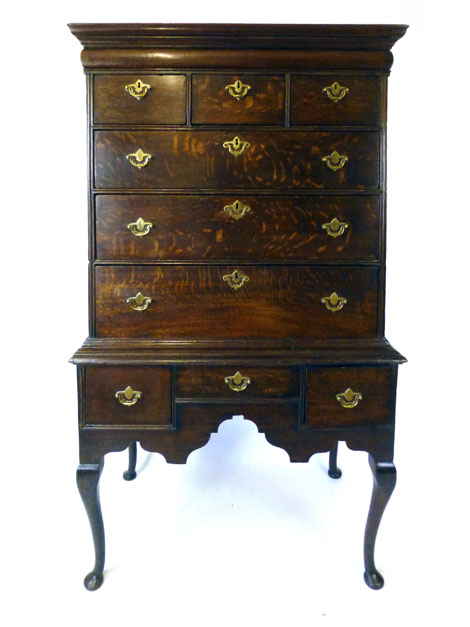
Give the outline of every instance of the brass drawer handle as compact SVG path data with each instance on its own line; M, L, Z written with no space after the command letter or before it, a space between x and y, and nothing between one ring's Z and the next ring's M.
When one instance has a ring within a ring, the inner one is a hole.
M342 407L347 408L353 408L357 406L359 402L363 397L360 392L354 392L350 387L344 392L336 395L336 400L340 403Z
M249 384L251 384L251 378L244 376L238 371L232 376L225 377L224 381L228 385L230 389L236 392L240 392L246 389Z
M153 228L153 224L150 222L144 222L143 218L139 217L136 222L128 224L127 227L135 237L143 237L149 234L151 228Z
M330 237L336 238L344 234L345 230L349 227L348 223L340 222L335 216L330 222L322 224L321 228L325 230Z
M340 311L348 301L346 298L341 297L334 291L330 296L321 298L321 303L324 304L327 309L333 312Z
M250 147L250 143L246 141L241 140L238 136L235 136L233 140L224 142L223 147L228 149L231 154L237 157L243 153L247 149Z
M149 162L152 157L152 155L148 153L144 153L140 147L135 153L131 153L126 155L126 159L128 159L131 165L139 169L140 169L148 165Z
M145 311L152 302L151 298L143 295L141 292L138 292L135 297L126 298L126 302L131 306L131 308L137 311Z
M324 156L321 160L326 163L327 167L334 171L341 169L345 165L348 160L348 156L340 155L337 151L333 151L330 155Z
M115 397L122 405L129 406L135 405L140 398L142 398L142 392L133 390L131 386L127 386L124 390L115 392Z
M250 280L248 276L241 271L237 269L233 273L223 276L223 280L227 282L232 289L237 290L241 288L244 284Z
M125 86L125 90L132 96L138 100L143 99L148 93L151 88L151 85L143 83L139 78L134 84L130 84Z
M322 89L322 93L326 94L330 100L331 100L335 103L343 99L349 92L348 88L340 85L336 80L333 84Z
M224 207L224 211L231 217L236 220L243 218L247 213L251 211L251 207L237 200L232 204Z
M251 86L247 84L243 84L239 79L233 84L230 84L225 87L225 91L226 89L234 99L240 100L243 99L251 88Z

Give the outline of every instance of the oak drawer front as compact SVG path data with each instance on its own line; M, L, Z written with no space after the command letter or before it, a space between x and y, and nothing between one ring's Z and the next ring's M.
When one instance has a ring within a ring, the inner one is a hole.
M247 366L238 364L224 367L182 367L178 369L176 380L176 398L229 398L233 401L243 400L247 398L269 398L300 397L300 378L298 369L292 368L263 368Z
M201 74L194 74L192 78L192 124L236 124L283 125L285 118L285 78L280 76L239 75Z
M100 337L206 338L218 338L366 338L375 337L377 332L377 303L378 267L278 266L174 265L170 266L99 266L95 268L96 312L96 333ZM334 295L344 300L338 302Z
M94 79L94 124L186 124L186 77L182 75L96 75Z
M308 427L328 428L353 425L384 424L391 423L393 417L395 393L394 378L392 368L387 366L375 367L317 367L308 369L307 378L307 412L306 423Z
M85 425L150 425L168 427L172 425L171 412L171 368L156 366L139 366L135 367L119 366L87 366L85 373Z
M165 131L94 131L95 153L95 188L100 189L325 189L347 189L356 190L377 189L379 184L379 133L366 131L349 132L267 131L236 130L204 131L169 130ZM236 151L246 147L238 156L232 154L234 145ZM335 160L343 156L343 166ZM328 167L328 160L335 169Z
M326 125L330 124L353 125L374 125L380 123L380 79L376 77L368 77L333 75L299 76L291 76L291 124L298 125Z
M194 260L249 260L374 261L379 259L379 201L376 196L362 197L334 196L301 196L199 195L100 195L96 196L96 257L101 260Z

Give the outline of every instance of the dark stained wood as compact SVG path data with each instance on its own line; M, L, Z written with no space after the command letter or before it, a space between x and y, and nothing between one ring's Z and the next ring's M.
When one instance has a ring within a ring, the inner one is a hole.
M94 123L99 124L130 124L134 123L143 124L186 124L186 75L119 74L121 75L94 75ZM125 88L128 84L134 84L138 79L151 86L146 96L139 100L128 93Z
M367 77L337 73L324 75L295 75L291 77L291 123L295 125L326 125L330 124L349 125L371 125L380 123L380 82L379 77ZM339 102L333 102L322 90L326 87L331 85L335 82L339 82L341 86L347 87L349 91Z
M241 364L222 367L183 367L178 369L176 381L176 398L230 398L231 402L235 402L249 398L269 398L300 397L300 373L298 369L278 368L258 368ZM239 392L231 390L225 382L225 377L234 375L238 370L242 375L250 378L251 382L245 390Z
M95 131L95 167L94 171L95 185L98 189L271 189L347 189L356 190L377 189L379 185L379 135L375 132L329 132L227 130L214 131L201 130L181 131ZM323 157L331 154L333 150L348 157L348 161L341 170L333 171L322 161ZM130 164L126 156L140 149L153 156L146 167L139 169ZM244 153L236 157L223 147L224 142L233 140L235 136L251 144Z
M171 370L165 367L89 366L86 370L85 378L86 399L84 421L85 425L152 425L171 426ZM132 386L133 390L142 392L142 397L134 406L124 406L114 397L117 391L123 390L128 386Z
M192 124L236 124L283 125L285 120L285 80L283 76L268 76L241 73L237 74L193 74L192 79ZM238 79L251 87L246 96L239 100L235 98L226 90L226 86L234 84Z
M222 278L238 269L233 266L173 266L98 266L95 271L97 336L106 337L207 338L362 338L375 337L377 330L377 267L321 267L243 266L239 268L250 280L236 291ZM342 311L330 312L320 300L334 292L349 300ZM126 302L127 298L135 296L139 291L153 300L146 311L136 311Z
M379 200L377 196L274 196L234 195L96 195L96 258L102 260L131 260L138 261L177 260L252 260L371 261L379 260ZM134 236L126 226L140 217L154 226L145 237ZM322 224L329 223L334 217L349 224L343 235L336 238L328 235ZM235 219L224 211L224 207L233 204L237 199L251 208L241 219Z
M364 425L375 424L392 424L394 415L395 384L392 367L346 367L340 368L318 367L308 369L307 378L307 408L306 423L308 427L325 428L336 426ZM349 388L362 394L362 398L355 408L344 408L336 399L336 394L345 392Z

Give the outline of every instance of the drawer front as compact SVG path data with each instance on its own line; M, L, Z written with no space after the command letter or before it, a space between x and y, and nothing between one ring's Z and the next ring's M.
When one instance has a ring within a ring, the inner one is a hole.
M330 124L353 125L374 125L380 123L380 79L376 77L366 77L333 75L299 76L291 77L291 124L298 125L326 125Z
M231 366L221 367L183 367L178 369L176 398L229 398L233 401L237 401L255 397L260 398L300 397L300 378L298 369L290 368L255 368L241 364Z
M192 124L236 124L283 125L285 118L285 77L275 76L245 75L194 74L192 78Z
M392 368L387 366L381 367L317 367L308 369L307 380L307 412L306 423L308 427L328 428L355 425L363 425L390 424L393 419L395 396L395 382Z
M332 260L373 261L379 257L379 201L377 197L320 196L252 196L243 194L238 196L154 195L97 195L96 200L96 255L99 260L245 260L299 260L328 261Z
M143 366L134 367L116 366L88 366L85 371L85 425L148 425L170 427L172 423L171 414L171 368Z
M182 75L97 75L94 79L94 124L186 124L186 77Z
M95 186L99 189L317 189L349 189L354 190L377 189L379 182L379 134L374 132L325 132L228 130L218 131L174 131L95 131ZM336 170L331 169L323 159L329 159L334 153L347 159L342 167L330 161ZM237 156L231 153L246 145L243 141L250 145ZM230 144L237 137L241 143Z
M100 266L95 269L96 309L96 333L101 337L205 338L366 338L375 337L377 332L377 297L378 271L377 267L243 266L176 266ZM330 298L333 293L347 300L342 306L334 299L322 302L326 298ZM332 311L326 307L333 304L338 310Z

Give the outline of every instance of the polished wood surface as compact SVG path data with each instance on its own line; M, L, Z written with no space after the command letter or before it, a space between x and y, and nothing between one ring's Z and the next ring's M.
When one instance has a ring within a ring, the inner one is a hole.
M377 267L330 267L312 268L308 266L244 266L237 268L249 277L249 281L236 291L222 278L235 271L235 266L98 266L95 275L96 301L96 333L98 337L209 338L369 338L377 335ZM340 311L329 311L320 300L334 293L349 300ZM127 302L127 298L135 296L139 291L153 301L145 311L134 311Z
M215 131L202 130L142 131L94 131L94 180L96 189L252 189L373 190L379 188L379 135L375 132L331 132L266 130L262 131L228 129ZM348 161L341 170L333 171L321 159L331 154L333 150L348 157ZM139 149L153 156L142 170L132 166L126 158L128 154L134 153ZM234 157L223 144L237 137L251 145L243 154Z
M186 124L186 75L130 74L118 75L98 75L94 77L94 124L129 124L133 123L146 124ZM141 81L150 87L146 96L138 100L126 91L125 86L135 84L137 80Z
M131 260L135 261L188 260L293 261L298 260L323 261L377 261L379 257L379 198L375 196L257 196L246 194L234 195L114 195L98 194L95 201L96 215L96 259L101 260ZM141 237L133 235L128 226L141 217L153 225L148 234ZM347 224L343 236L330 236L322 225L330 223L334 218ZM250 208L243 217L236 219L223 209L238 201Z

